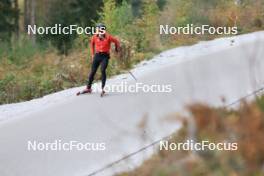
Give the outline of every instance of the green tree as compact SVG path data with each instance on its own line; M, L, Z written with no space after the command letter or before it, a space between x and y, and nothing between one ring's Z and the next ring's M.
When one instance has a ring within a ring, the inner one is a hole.
M159 8L155 0L145 0L143 4L143 6L142 15L140 19L136 21L138 36L137 34L138 42L138 49L143 51L152 50L152 51L157 49L160 48L160 44L159 27Z
M68 26L76 24L75 18L72 14L71 8L70 3L71 5L71 0L58 0L53 2L49 10L49 14L48 19L47 26L54 26L55 24L59 24L63 27L68 27ZM46 40L52 41L51 42L58 50L60 54L65 54L66 56L71 48L72 48L74 39L76 38L76 34L55 34L57 35L51 34L47 34L42 37Z
M10 0L1 0L0 3L0 41L6 41L10 42L11 36L12 38L12 33L16 31L17 30L17 26L16 21L19 21L15 18L18 18L18 14L19 12L17 8L15 6L14 1Z
M101 11L101 7L103 6L103 0L95 0L97 1L91 0L75 0L71 2L70 6L72 10L72 14L75 18L76 22L82 26L89 26L93 24L92 21L96 21L99 17L98 15L98 11Z
M122 36L126 35L127 31L127 27L133 22L133 17L131 5L127 3L128 2L124 0L121 5L117 6L115 0L104 0L104 5L100 14L99 12L100 17L99 21L105 23L109 32L116 35L122 35Z
M91 0L57 0L50 3L47 20L44 25L47 26L53 26L56 24L61 24L62 27L67 27L71 25L76 25L80 26L85 27L93 25L94 20L98 19L98 12L102 4L102 0L95 1ZM74 46L74 42L77 37L77 34L70 34L72 35L66 34L52 35L50 34L43 37L39 36L39 38L46 40L51 41L52 45L56 47L60 54L68 54L70 49Z

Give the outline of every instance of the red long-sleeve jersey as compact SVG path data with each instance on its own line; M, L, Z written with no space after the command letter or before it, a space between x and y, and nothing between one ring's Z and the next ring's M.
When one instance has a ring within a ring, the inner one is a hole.
M116 50L118 50L120 46L120 45L119 41L115 38L111 36L112 35L106 33L105 36L106 37L102 39L101 40L97 34L92 37L90 42L91 56L93 57L95 53L103 52L106 53L110 53L111 43L113 42L115 45Z

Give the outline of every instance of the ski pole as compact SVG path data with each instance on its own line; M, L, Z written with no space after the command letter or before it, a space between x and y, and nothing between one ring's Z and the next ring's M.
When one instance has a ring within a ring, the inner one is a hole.
M135 80L136 82L137 80L137 79L131 71L128 71L128 72Z

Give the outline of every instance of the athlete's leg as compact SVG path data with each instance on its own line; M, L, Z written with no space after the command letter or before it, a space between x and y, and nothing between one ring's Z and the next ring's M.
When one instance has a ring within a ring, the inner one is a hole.
M89 75L88 79L87 88L90 89L93 81L94 79L94 77L100 64L100 56L97 54L95 54L92 65L90 74Z
M101 72L102 78L101 76L102 82L102 89L104 89L107 77L106 72L106 71L108 64L109 60L109 56L104 56L103 60L101 62Z

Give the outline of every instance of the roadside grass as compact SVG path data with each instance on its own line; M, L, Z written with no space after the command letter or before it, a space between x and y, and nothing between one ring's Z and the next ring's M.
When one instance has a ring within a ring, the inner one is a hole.
M17 44L17 49L14 50L7 53L2 52L0 63L0 104L5 104L29 100L40 97L55 92L73 87L84 85L86 83L91 64L91 60L89 50L87 47L83 46L77 47L67 56L58 54L55 50L44 48L35 48L25 41L25 44ZM137 53L130 56L130 52L123 43L121 54L112 54L107 71L108 76L120 74L122 71L130 68L135 64L146 58L147 55L149 59L154 54L150 53ZM96 80L100 79L100 71L96 76Z

